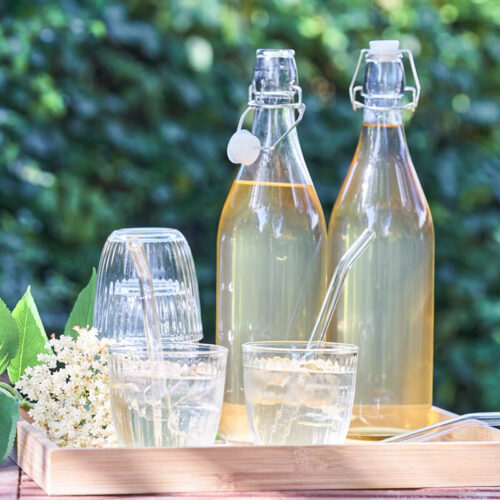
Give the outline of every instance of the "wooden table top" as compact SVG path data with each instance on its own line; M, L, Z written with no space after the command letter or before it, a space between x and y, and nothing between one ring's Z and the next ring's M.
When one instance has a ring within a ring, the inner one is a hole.
M163 497L180 500L210 498L232 499L237 498L280 499L306 499L343 498L347 499L356 498L387 498L410 499L426 498L445 499L451 498L472 499L500 499L500 487L496 488L435 488L395 490L322 490L312 491L248 492L236 494L232 492L219 493L177 494L126 496L127 500ZM55 500L68 500L72 498L76 500L107 500L126 497L108 496L90 496L80 497L56 496L48 497L38 485L31 480L15 463L12 459L8 459L0 468L0 500L15 500L20 499L39 500L49 498Z

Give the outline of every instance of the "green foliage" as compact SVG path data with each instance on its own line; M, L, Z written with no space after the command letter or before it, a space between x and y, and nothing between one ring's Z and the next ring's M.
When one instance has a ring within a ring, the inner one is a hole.
M65 327L64 335L70 336L74 338L78 336L77 332L72 329L76 326L87 327L91 327L93 323L94 298L96 285L96 269L92 267L92 273L89 281L85 288L79 294L71 312Z
M13 318L10 312L3 301L0 298L0 374L2 374L15 356L19 345L19 333L16 322Z
M352 112L347 89L360 50L373 38L396 38L413 51L422 86L421 102L414 116L407 116L407 136L410 150L434 217L436 232L436 299L435 402L456 411L497 409L500 405L500 267L498 260L500 241L500 111L497 102L500 79L499 6L494 0L377 0L373 3L362 0L263 0L247 2L141 0L74 2L62 0L17 1L0 4L0 149L0 245L2 249L0 291L10 307L30 281L35 289L46 326L62 332L71 303L90 266L97 264L106 236L117 227L164 226L178 227L188 238L195 257L201 292L205 337L212 341L215 321L215 262L217 221L236 169L226 159L225 148L246 102L256 47L294 47L307 110L299 131L305 157L328 217L354 151L362 114Z
M19 406L16 397L15 397L4 389L0 387L0 428L3 432L0 432L0 465L4 462L10 453L12 448L16 431L16 424L18 417Z
M28 366L34 366L40 363L37 358L38 354L44 352L51 353L50 349L44 348L48 340L40 317L29 287L26 292L13 311L12 315L17 325L19 333L19 345L15 356L11 361L8 367L9 378L12 384L18 381Z
M47 337L29 286L24 295L11 314L8 309L0 298L0 377L7 368L10 380L13 385L20 379L27 367L39 364L38 354L53 352L46 348ZM34 407L12 386L0 381L0 384L0 437L0 464L2 464L12 450L16 429L19 407L28 410ZM71 324L80 319L87 322L82 325L91 325L93 312L93 299L95 288L96 271L93 267L91 279L83 291L79 294L67 324ZM71 334L74 338L78 335L71 330ZM73 326L79 326L76 322Z

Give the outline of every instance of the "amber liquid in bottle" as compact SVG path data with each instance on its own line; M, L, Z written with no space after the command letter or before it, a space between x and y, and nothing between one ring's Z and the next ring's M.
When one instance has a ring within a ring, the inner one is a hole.
M218 306L218 343L230 346L230 361L227 368L226 393L220 431L232 441L249 441L249 431L242 387L242 368L241 345L245 342L259 340L306 340L314 322L323 291L322 280L323 243L326 239L326 227L322 225L322 214L319 201L312 185L246 181L235 180L222 213L219 229L218 246L218 261L219 265L218 282L219 297Z

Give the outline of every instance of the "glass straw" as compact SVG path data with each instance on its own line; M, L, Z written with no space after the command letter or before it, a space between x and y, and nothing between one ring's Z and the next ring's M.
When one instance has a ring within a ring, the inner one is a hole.
M127 238L126 247L131 256L135 266L140 287L141 301L143 312L144 329L151 373L151 387L152 405L154 428L154 442L157 447L161 446L161 411L160 402L163 396L163 390L160 379L153 375L159 372L162 360L162 350L161 333L159 324L157 307L151 270L149 265L142 241L138 238Z
M475 420L484 422L491 426L496 426L500 425L500 412L481 412L477 413L470 413L459 416L428 426L402 434L381 440L382 443L393 442L416 441L420 441L422 442L431 440L445 433L455 424L467 421L468 420Z
M343 286L346 276L350 269L375 237L375 233L371 228L367 228L363 232L354 242L342 256L335 270L331 279L323 302L307 346L308 349L312 348L313 344L317 342L323 342L326 332L331 320Z
M150 352L161 352L161 332L159 323L157 306L154 291L153 281L151 271L144 248L142 241L138 238L134 237L127 238L126 247L131 256L135 266L140 287L141 299L143 314L144 328L147 346Z

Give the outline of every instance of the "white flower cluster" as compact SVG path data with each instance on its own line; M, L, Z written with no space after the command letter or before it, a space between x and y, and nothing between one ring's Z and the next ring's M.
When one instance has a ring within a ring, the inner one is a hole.
M60 446L71 447L103 447L116 445L116 438L112 420L108 381L108 347L112 341L108 339L98 339L96 329L74 328L78 333L77 339L63 335L58 339L52 338L45 347L53 349L54 354L39 354L38 359L42 364L26 368L22 377L16 384L16 388L30 400L36 402L35 407L28 412L34 421L34 425Z

